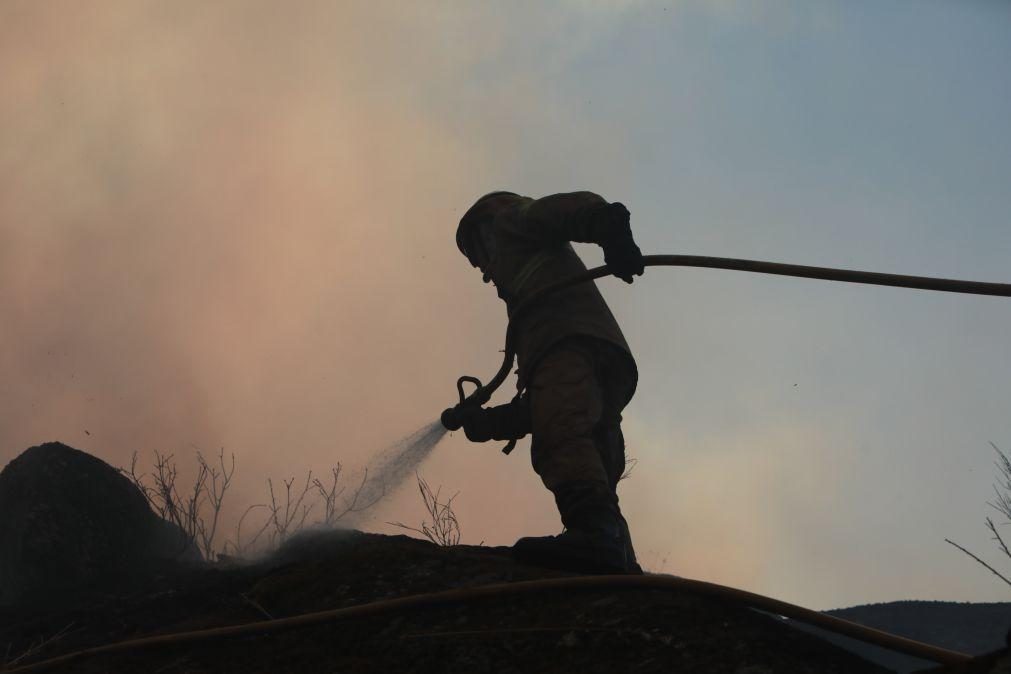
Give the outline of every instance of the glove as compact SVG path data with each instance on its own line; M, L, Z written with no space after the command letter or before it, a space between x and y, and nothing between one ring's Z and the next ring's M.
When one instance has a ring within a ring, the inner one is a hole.
M531 425L528 399L524 397L515 399L507 404L490 408L474 408L463 413L463 427L466 437L473 442L485 442L491 440L515 440L523 437L529 433Z
M594 215L595 228L599 233L599 240L603 250L606 264L611 268L613 275L631 284L635 275L642 275L644 271L643 257L639 248L634 242L630 227L630 213L623 204L616 202L600 208Z

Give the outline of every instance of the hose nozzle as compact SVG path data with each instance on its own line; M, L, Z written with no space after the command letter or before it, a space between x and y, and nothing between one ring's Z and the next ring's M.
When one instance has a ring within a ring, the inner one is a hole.
M459 430L463 424L464 410L469 407L479 407L485 403L490 396L483 392L483 385L479 379L469 376L461 376L457 382L457 388L460 400L458 404L443 411L440 418L442 425L449 431ZM463 383L473 383L476 389L469 397L464 393Z
M454 406L443 411L440 418L442 425L449 431L454 431L459 430L462 426L462 421L459 406Z

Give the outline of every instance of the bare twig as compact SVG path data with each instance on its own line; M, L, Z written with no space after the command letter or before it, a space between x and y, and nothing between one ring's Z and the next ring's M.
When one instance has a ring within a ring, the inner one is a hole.
M145 498L152 509L160 516L165 517L160 505L153 496L152 489L146 484L145 480L146 474L137 475L137 464L138 452L134 450L131 460L131 465L129 471L121 468L118 470L131 480Z
M137 463L137 452L133 453L129 470L120 469L142 493L154 512L160 517L175 525L182 533L183 543L180 552L191 546L195 546L205 558L213 558L215 551L214 544L223 503L235 470L235 458L232 454L230 465L225 465L223 448L219 451L217 467L210 465L198 449L197 456L197 472L192 487L182 495L178 486L178 469L172 454L163 454L154 450L153 473L138 474Z
M240 597L249 605L269 620L274 620L274 617L259 603L244 593L240 593Z
M210 486L204 481L204 489L206 501L210 508L210 523L197 513L193 513L196 524L196 532L199 536L200 547L206 559L213 558L214 550L214 540L216 535L219 518L225 494L231 482L235 469L235 457L232 453L230 466L226 467L223 457L223 448L219 451L218 460L220 469L209 466L203 456L198 451L197 458L204 476L210 478Z
M989 505L1004 515L1007 519L1011 520L1011 459L999 449L995 443L990 442L991 447L997 452L998 458L995 463L1000 474L1001 485L994 484L993 487L996 497L996 502L988 502Z
M414 527L398 522L386 522L392 526L422 534L430 541L441 546L450 546L459 544L461 537L459 523L451 505L459 492L445 502L440 502L441 487L433 493L426 481L416 474L420 493L428 515L430 522L422 521L420 528Z
M182 504L176 485L177 471L171 455L163 455L155 451L154 473L146 473L138 474L137 465L138 452L133 453L129 470L119 469L121 473L128 477L143 495L151 508L158 516L176 525L182 533L181 552L195 542L195 529L193 525L193 517L187 513L187 507ZM198 474L196 489L200 489L202 477Z
M247 507L236 524L234 540L226 540L218 550L217 541L225 496L231 486L235 468L235 455L231 454L226 463L223 449L219 450L216 463L209 462L196 446L197 472L191 487L180 494L177 466L172 455L155 451L151 473L141 473L138 468L138 454L134 452L129 469L119 469L138 488L157 515L175 525L181 533L183 542L180 552L194 545L206 559L213 559L219 554L240 557L255 549L275 547L306 526L319 501L324 509L317 523L325 527L332 527L345 516L372 508L384 495L386 490L374 496L366 489L368 470L364 471L361 481L349 496L344 496L348 486L342 483L344 472L340 463L331 469L331 479L325 483L309 472L304 482L296 484L295 477L283 480L284 491L276 490L272 480L268 479L269 503L259 503ZM266 517L257 527L249 540L243 540L243 527L251 515L261 508L266 509Z
M268 507L270 511L270 522L275 526L270 535L270 543L272 547L283 542L291 535L303 528L309 513L313 508L315 504L305 505L304 501L310 487L312 474L310 471L300 492L293 494L292 489L295 479L282 480L285 487L285 499L283 505L279 505L274 490L272 480L268 479L268 486L270 491L271 503Z
M324 511L323 520L323 524L330 525L341 516L336 514L338 497L342 495L345 490L345 486L338 487L342 470L342 464L337 463L337 465L331 468L332 479L329 487L324 486L319 478L314 478L313 483L323 501Z
M626 458L624 470L618 481L621 481L629 478L634 470L638 463L638 458Z
M993 540L997 541L999 546L1006 556L1011 557L1011 553L997 529L992 519L988 517L986 520L987 526L994 536Z
M349 499L344 500L338 503L338 499L345 490L345 486L338 487L343 466L339 463L331 469L332 477L330 484L326 486L317 478L312 481L323 502L324 510L323 518L320 523L327 527L331 527L344 517L350 514L365 511L377 503L385 494L385 486L381 493L365 504L360 504L359 501L368 478L368 470L364 469L362 480Z
M8 644L7 653L3 664L5 668L13 667L27 659L38 654L45 648L55 643L68 634L75 623L71 622L54 635L48 638L40 637L37 642L33 641L26 650L19 655L9 660L10 646Z
M995 495L995 501L986 503L1006 517L1009 521L1003 524L1011 524L1011 460L992 440L990 444L996 453L998 457L995 463L1000 475L998 483L992 485ZM993 535L993 539L1005 556L1011 559L1011 551L998 530L997 524L988 516L985 521L988 529ZM1011 581L988 564L964 548L947 539L944 540L953 545L985 567L1010 586Z
M1011 587L1011 581L984 561L966 549L954 542L948 539L945 539L946 542L952 545L971 557L989 570Z
M235 541L228 541L224 544L222 552L227 554L230 547L234 552L234 556L241 557L255 545L257 541L271 523L270 518L266 519L260 528L250 541L249 543L243 544L242 539L242 525L248 515L254 510L258 508L267 508L267 504L255 504L246 508L242 516L240 517L236 526Z

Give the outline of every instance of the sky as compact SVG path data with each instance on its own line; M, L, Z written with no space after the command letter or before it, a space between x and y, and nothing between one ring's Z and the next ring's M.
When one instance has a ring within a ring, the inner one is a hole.
M532 196L586 189L627 205L643 252L709 255L1010 283L1011 171L1010 4L998 2L637 2L163 2L10 2L0 9L0 464L33 445L57 439L121 467L157 451L173 454L185 471L198 451L235 453L237 469L227 517L264 498L266 480L325 473L338 461L356 476L382 448L428 423L455 400L459 374L491 378L500 364L505 308L454 247L455 224L477 196L501 188ZM624 415L628 453L639 462L619 491L640 559L648 569L722 583L819 609L904 599L1007 601L1009 592L991 574L943 540L949 537L1007 570L984 526L997 475L991 442L1011 452L1011 306L1006 300L708 270L653 268L630 287L613 279L598 282L640 363L639 390ZM526 440L510 457L454 434L443 441L419 472L452 495L465 543L495 545L561 529L552 499L530 467ZM362 526L395 534L388 521L421 522L421 502L408 484L385 501ZM578 246L588 265L602 262L598 248Z

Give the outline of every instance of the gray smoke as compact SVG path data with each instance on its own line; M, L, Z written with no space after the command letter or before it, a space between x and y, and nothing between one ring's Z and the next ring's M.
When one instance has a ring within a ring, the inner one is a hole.
M369 466L368 478L364 485L358 498L358 503L369 503L378 502L398 489L407 478L414 476L418 467L427 458L447 432L440 421L435 421L393 443L379 453ZM360 522L371 509L367 511L351 513L346 520L346 525L353 526Z

